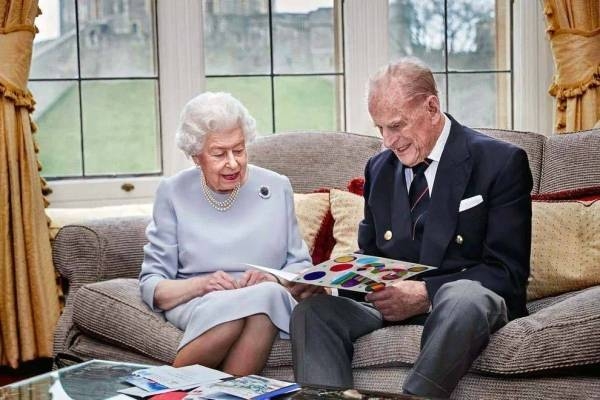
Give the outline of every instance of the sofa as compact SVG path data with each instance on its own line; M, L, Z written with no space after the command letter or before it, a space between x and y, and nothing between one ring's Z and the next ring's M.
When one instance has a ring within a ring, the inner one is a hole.
M559 136L514 131L484 129L483 133L518 145L527 151L534 182L532 269L528 307L530 315L510 322L493 336L489 344L453 393L453 399L547 399L600 398L600 231L600 193L600 129ZM166 321L161 313L152 313L141 300L137 281L146 241L144 232L149 215L102 218L61 227L53 242L54 263L63 280L65 306L54 333L54 351L58 359L86 360L93 358L153 364L167 364L173 361L182 332ZM382 149L380 138L340 132L307 132L279 134L258 139L248 147L250 162L286 174L299 198L314 195L332 207L322 215L304 215L320 208L310 203L296 206L300 225L311 219L318 231L302 232L314 256L323 259L355 247L355 226L362 210L362 197L347 190L349 182L362 175L367 159ZM356 388L399 393L403 380L418 354L422 327L417 325L385 327L357 340L353 364ZM276 339L262 375L293 381L290 341ZM320 253L315 246L334 246Z

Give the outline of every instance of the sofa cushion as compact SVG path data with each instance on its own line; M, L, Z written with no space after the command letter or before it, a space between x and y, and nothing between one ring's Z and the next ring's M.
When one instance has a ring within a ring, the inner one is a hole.
M487 135L513 144L523 149L527 152L529 164L533 179L533 184L532 193L538 193L540 190L540 181L542 173L543 154L544 144L547 140L546 136L536 133L487 128L477 130Z
M323 193L299 194L294 194L294 199L295 211L300 231L312 257L313 263L318 263L322 261L322 255L330 250L323 247L328 247L330 241L326 238L333 234L328 231L332 228L329 221L330 217L329 193L321 192Z
M54 239L59 230L64 226L74 224L79 224L85 221L95 221L108 218L129 217L150 217L152 214L152 204L129 204L125 205L87 208L48 208L44 211L50 220L49 226L51 239Z
M568 294L564 299L538 311L530 316L513 320L493 336L486 349L476 361L472 367L478 371L501 374L524 374L600 363L600 294L600 286L581 290L574 295Z
M530 300L585 288L600 284L600 201L590 202L566 201L535 201L532 208L532 232L531 273L528 294Z
M92 336L128 349L131 349L165 363L171 363L175 356L177 347L184 333L170 323L166 321L162 313L155 313L142 301L137 279L114 279L86 285L79 289L75 295L73 314L73 321L80 330Z
M344 188L348 180L363 173L364 167L368 159L381 150L381 139L377 137L339 132L322 132L317 134L304 132L294 132L277 134L259 138L252 143L248 145L249 162L285 175L289 178L295 193L309 193L321 187L336 188Z
M157 360L132 350L116 346L109 342L94 338L92 336L80 333L75 335L69 345L67 353L81 358L85 360L90 359L106 360L152 365L164 365L163 361Z
M600 186L600 168L598 168L598 160L600 160L600 129L561 135L554 135L549 137L545 144L543 164L539 193L554 192L585 187Z
M600 286L558 297L554 303L527 317L514 320L493 335L488 346L472 366L473 371L486 374L509 375L523 375L569 367L600 363L600 337L597 333L600 329ZM422 326L414 325L398 325L380 329L358 339L355 344L353 368L404 366L413 365L419 353ZM280 367L292 364L290 341L277 341L269 360L268 367Z
M332 189L330 193L330 200L331 212L334 220L333 235L336 243L331 254L332 258L342 255L352 253L358 250L358 242L357 242L359 222L363 219L364 211L364 197L348 192L336 189Z
M576 200L585 201L600 200L600 184L599 186L585 187L565 190L556 192L544 193L540 193L532 196L532 200L537 201L567 200Z

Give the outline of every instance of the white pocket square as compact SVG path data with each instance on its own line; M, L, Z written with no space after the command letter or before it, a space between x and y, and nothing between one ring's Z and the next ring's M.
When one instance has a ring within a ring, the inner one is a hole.
M472 208L482 203L483 199L481 195L477 195L472 197L471 197L461 200L459 207L459 212L463 212L464 211Z

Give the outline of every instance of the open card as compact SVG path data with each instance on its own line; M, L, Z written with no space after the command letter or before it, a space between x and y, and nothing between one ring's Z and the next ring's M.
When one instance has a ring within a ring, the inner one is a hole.
M317 285L360 292L370 292L379 290L398 281L407 279L424 272L435 269L435 267L395 260L381 257L358 254L348 254L331 259L307 269L297 274L250 264L247 265L267 272L292 282Z

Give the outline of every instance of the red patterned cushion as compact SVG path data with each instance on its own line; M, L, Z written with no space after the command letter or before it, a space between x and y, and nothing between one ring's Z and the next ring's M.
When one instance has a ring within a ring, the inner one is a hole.
M347 186L348 191L355 194L362 196L364 193L364 185L365 181L363 177L357 177L350 180Z
M330 188L320 188L309 194L294 194L295 206L300 230L309 249L313 264L317 264L329 259L335 243L333 235L333 228L334 222L330 207Z
M314 248L311 256L314 265L318 264L327 260L330 258L335 242L333 235L333 229L334 221L330 210L329 209L323 220L320 228L316 236Z
M532 201L557 201L572 200L591 201L600 199L600 186L596 186L592 187L587 187L548 193L543 193L532 195Z

